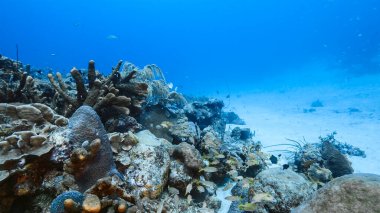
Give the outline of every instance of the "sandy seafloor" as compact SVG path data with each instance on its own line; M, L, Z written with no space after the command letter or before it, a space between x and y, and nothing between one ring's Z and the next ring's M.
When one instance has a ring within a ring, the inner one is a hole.
M349 157L355 173L371 173L380 174L380 75L369 75L365 76L358 76L348 79L339 79L335 81L307 84L300 86L286 86L281 89L277 88L251 91L242 91L228 94L230 98L226 98L226 94L220 94L224 99L227 108L237 113L246 122L246 126L256 133L254 139L262 142L263 146L267 146L289 142L285 139L304 140L308 142L319 142L319 136L325 136L335 131L337 132L336 139L342 142L346 142L361 149L366 152L366 158L358 157ZM315 108L316 112L304 112L311 108L311 103L316 100L320 100L324 106ZM290 148L286 147L274 147L263 149L267 151ZM229 211L227 207L220 209L220 213Z

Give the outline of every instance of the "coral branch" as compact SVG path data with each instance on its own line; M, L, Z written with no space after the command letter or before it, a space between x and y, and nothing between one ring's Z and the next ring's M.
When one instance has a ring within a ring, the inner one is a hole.
M67 86L64 82L62 78L62 77L61 73L57 72L56 74L60 88L64 91L66 92L67 90Z
M88 66L88 77L89 85L89 89L92 89L94 85L94 82L96 78L95 66L95 62L92 60L90 60Z
M67 101L71 104L73 105L77 105L76 101L64 92L55 82L54 78L52 74L48 74L48 77L50 82L53 86L56 91Z
M97 103L95 104L93 108L94 108L95 111L97 111L101 108L102 108L110 103L112 98L113 98L116 96L112 93L108 93L106 96Z
M28 76L26 72L25 71L22 75L19 85L16 91L15 92L16 95L21 95L21 91L24 87L26 82L27 75Z
M113 68L111 75L107 78L103 85L105 85L105 86L109 84L112 80L113 78L116 74L117 73L118 73L120 69L122 64L122 60L120 60L115 68Z
M130 82L131 79L135 78L135 76L137 72L138 71L134 70L130 72L126 77L121 80L121 83L126 83Z
M77 93L77 99L79 103L83 103L85 100L87 96L87 91L86 91L82 77L79 71L75 68L73 68L70 72L76 83Z
M85 105L94 106L98 100L98 98L100 94L101 82L99 80L95 80L93 83L93 86L88 93L87 97L84 103Z

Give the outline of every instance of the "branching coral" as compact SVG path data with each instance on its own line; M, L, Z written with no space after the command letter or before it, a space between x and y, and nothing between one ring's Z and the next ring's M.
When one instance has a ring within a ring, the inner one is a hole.
M0 58L0 102L4 103L19 102L26 103L30 103L43 102L44 100L36 89L35 84L33 77L29 75L30 66L26 66L25 73L21 63L12 60L2 56Z
M91 60L88 65L87 79L88 85L84 84L85 80L79 70L75 68L72 69L70 73L76 85L76 97L73 97L72 91L69 90L69 86L65 83L60 73L56 73L58 84L55 80L52 74L47 75L56 92L54 100L56 100L54 105L57 111L61 112L66 116L70 116L76 109L83 105L87 105L93 107L95 111L99 114L101 118L104 122L113 117L123 115L125 116L130 114L134 115L139 113L142 106L140 105L144 102L148 92L147 90L148 86L144 83L131 81L135 76L136 72L130 72L127 76L122 76L119 71L123 61L118 62L117 66L113 69L111 74L106 78L102 78L98 76L95 70L95 62ZM62 97L65 101L60 101L58 97Z
M119 70L122 62L120 61L109 77L102 81L96 79L95 68L95 62L90 60L88 67L88 82L89 80L88 91L86 88L84 83L83 78L78 69L74 68L70 72L75 81L76 85L76 99L69 95L68 91L67 86L64 82L60 73L56 74L58 80L58 84L56 83L52 74L48 74L49 80L58 94L62 96L67 102L66 108L63 109L66 116L70 116L76 109L83 105L87 105L93 107L98 113L105 107L110 107L114 110L127 114L129 114L128 105L129 107L131 99L124 96L118 96L118 90L114 88L111 84L111 80Z
M21 74L21 78L18 84L17 85L16 80L12 79L7 83L4 80L0 79L0 102L11 103L11 102L34 103L39 102L43 102L43 98L40 97L35 87L34 83L34 79L25 72Z

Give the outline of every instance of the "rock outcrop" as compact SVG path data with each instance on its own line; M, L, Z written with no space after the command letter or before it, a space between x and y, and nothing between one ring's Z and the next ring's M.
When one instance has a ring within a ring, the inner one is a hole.
M341 213L364 212L362 213L373 212L379 212L380 208L380 176L373 174L358 174L346 175L333 180L320 189L309 199L293 210L292 213L317 213L322 212Z

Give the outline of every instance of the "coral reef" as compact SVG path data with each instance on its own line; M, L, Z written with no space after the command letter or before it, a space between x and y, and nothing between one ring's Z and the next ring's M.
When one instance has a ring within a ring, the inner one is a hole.
M320 143L313 144L289 140L294 160L287 169L268 169L278 158L263 152L261 142L255 140L255 132L243 127L226 128L227 124L245 124L236 113L223 111L223 101L213 99L185 97L166 81L161 69L155 65L148 65L140 69L128 62L123 64L121 60L107 77L96 71L94 61L90 61L87 69L73 69L65 76L59 73L43 78L44 72L0 56L0 211L5 212L189 212L216 212L224 201L215 195L221 190L226 191L231 189L232 195L223 198L233 202L229 212L253 211L258 212L288 212L299 204L318 187L334 182L333 178L353 172L345 155L366 156L361 150L336 140L333 134L321 139Z

